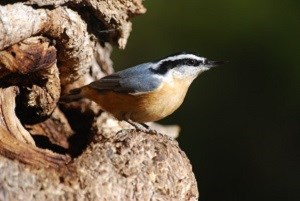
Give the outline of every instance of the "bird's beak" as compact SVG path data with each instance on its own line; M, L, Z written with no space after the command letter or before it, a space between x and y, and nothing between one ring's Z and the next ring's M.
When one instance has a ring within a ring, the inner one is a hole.
M226 64L227 63L229 62L227 61L215 61L205 60L204 65L205 67L210 68Z

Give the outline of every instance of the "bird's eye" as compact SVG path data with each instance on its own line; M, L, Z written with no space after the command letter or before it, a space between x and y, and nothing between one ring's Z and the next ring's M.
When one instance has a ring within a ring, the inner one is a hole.
M197 63L196 62L195 60L189 60L188 64L189 62L189 65L193 66Z

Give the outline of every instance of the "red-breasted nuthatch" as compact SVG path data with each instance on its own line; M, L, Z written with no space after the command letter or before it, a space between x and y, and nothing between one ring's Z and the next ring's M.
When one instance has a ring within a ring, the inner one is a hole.
M68 102L84 98L88 98L100 105L103 110L110 113L119 120L125 120L139 130L143 130L141 126L148 128L145 122L156 121L161 119L173 113L182 103L185 97L189 87L193 80L201 73L208 70L212 67L223 64L223 61L210 61L206 58L200 57L190 53L179 53L162 59L155 62L148 62L111 74L80 88L71 90L69 94L60 98L64 102Z

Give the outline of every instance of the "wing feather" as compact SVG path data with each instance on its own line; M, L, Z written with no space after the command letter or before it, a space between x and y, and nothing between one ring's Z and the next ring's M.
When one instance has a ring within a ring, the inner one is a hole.
M109 90L124 93L132 93L132 94L136 93L147 92L151 91L155 89L160 85L161 81L161 79L157 76L153 76L151 70L150 72L149 64L142 64L135 67L130 68L104 77L97 81L91 83L89 86L97 90Z

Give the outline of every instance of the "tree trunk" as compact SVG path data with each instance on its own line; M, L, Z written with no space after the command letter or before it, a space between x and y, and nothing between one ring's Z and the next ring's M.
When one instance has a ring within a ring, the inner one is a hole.
M84 85L113 72L110 55L113 45L124 49L131 30L130 18L146 12L141 0L33 0L23 1L11 0L0 3L0 200L197 200L198 196L197 186L190 162L173 137L179 133L178 127L165 127L158 125L152 125L166 135L158 134L154 135L138 132L124 122L120 122L101 110L99 106L87 99L68 104L59 104L59 98L71 89Z

